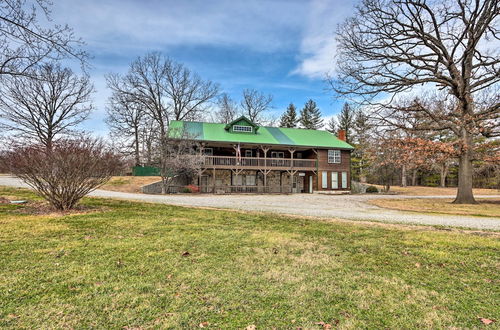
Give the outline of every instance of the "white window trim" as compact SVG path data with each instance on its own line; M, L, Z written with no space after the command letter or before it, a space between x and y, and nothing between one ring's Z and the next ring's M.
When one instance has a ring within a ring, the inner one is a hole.
M253 150L249 149L245 150L245 157L253 157ZM251 155L248 155L249 154Z
M338 172L331 172L331 189L337 189L339 188L338 181Z
M233 125L232 129L234 133L235 132L249 132L249 133L253 132L253 128L252 126L242 125Z
M341 151L337 149L329 149L328 152L327 156L328 158L328 163L331 164L340 164L341 162Z
M342 189L347 189L348 184L347 183L347 172L340 172L342 173L341 177L342 183L341 181L342 187Z

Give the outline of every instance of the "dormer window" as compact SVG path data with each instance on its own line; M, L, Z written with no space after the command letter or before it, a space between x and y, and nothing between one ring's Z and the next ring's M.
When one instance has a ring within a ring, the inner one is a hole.
M229 132L246 133L257 134L257 132L259 128L260 127L245 117L243 116L242 116L237 119L226 125L224 129Z
M233 125L232 128L233 131L236 132L250 132L250 134L253 130L253 128L252 126L238 125Z

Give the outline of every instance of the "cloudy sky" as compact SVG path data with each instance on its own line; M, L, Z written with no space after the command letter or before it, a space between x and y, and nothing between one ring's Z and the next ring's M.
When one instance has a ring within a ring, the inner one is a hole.
M300 108L310 97L317 102L325 117L339 112L343 100L334 100L324 81L325 74L333 70L333 58L335 51L334 32L336 25L353 12L353 1L343 0L193 0L185 1L163 0L62 0L54 1L53 16L55 23L68 23L87 44L87 49L92 56L91 75L97 91L95 98L96 111L85 127L103 135L107 128L104 122L106 100L109 94L106 88L104 74L111 72L125 73L131 61L149 51L159 51L190 68L204 78L219 83L223 91L228 93L235 99L239 99L243 88L252 88L274 95L274 113L278 116L291 101Z

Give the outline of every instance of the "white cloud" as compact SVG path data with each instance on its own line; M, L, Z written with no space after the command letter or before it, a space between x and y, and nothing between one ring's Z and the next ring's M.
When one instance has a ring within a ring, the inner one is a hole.
M72 0L58 2L54 9L54 15L57 21L70 22L75 31L92 47L117 52L149 49L177 45L195 45L238 46L263 51L272 51L295 46L298 41L289 35L299 33L302 29L303 21L299 17L308 4L301 1L265 1L261 0L245 1L222 0L216 1L140 1L96 0L80 1Z
M331 73L334 67L334 58L336 50L335 33L336 26L351 14L353 10L353 1L337 0L338 1L320 0L313 0L310 5L306 28L302 38L300 49L300 64L292 72L292 74L298 74L312 78L324 78L326 74Z

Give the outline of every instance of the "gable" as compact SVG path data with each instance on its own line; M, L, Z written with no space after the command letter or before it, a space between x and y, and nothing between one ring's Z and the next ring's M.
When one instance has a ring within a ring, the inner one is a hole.
M244 116L241 116L225 126L225 130L230 132L239 133L251 133L256 134L258 130L259 126L258 126L254 123Z

